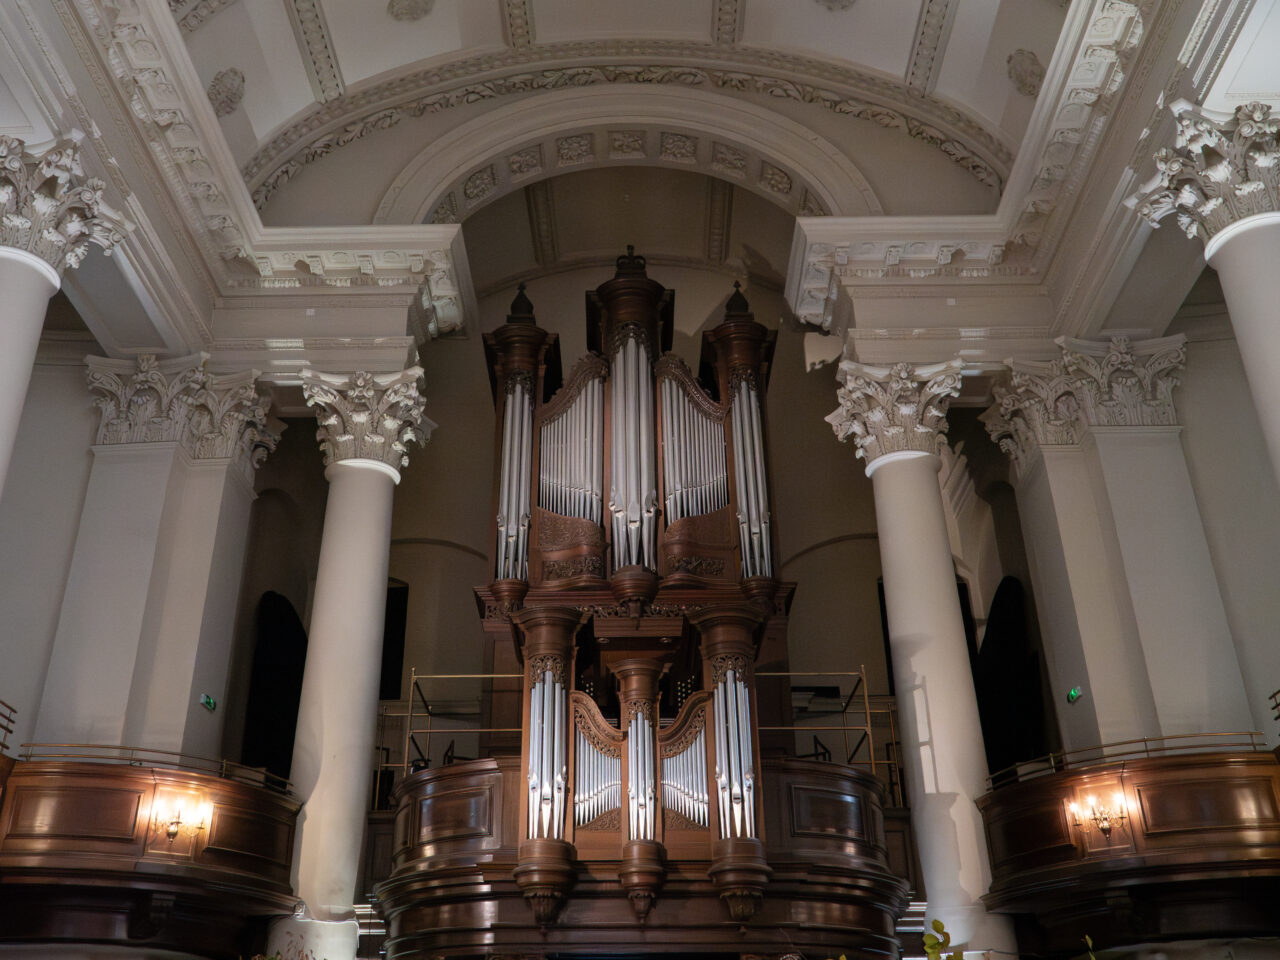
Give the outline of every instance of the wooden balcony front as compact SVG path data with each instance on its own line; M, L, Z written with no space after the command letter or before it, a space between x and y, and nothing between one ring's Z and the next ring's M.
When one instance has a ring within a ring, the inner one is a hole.
M211 958L245 957L262 949L268 916L293 913L290 873L295 822L299 806L278 783L274 789L252 782L254 774L228 766L211 772L189 769L174 754L61 744L16 761L5 785L0 813L0 944L92 943L181 952Z
M980 799L992 864L992 885L985 900L991 910L1015 915L1020 948L1044 956L1078 956L1085 934L1100 948L1165 941L1280 934L1280 778L1280 763L1245 734L1139 741L1051 759L1044 765L1029 765Z
M699 956L797 953L810 956L895 956L894 921L906 906L906 883L889 873L884 831L881 782L865 772L839 764L790 759L765 759L762 764L765 855L772 873L758 911L745 923L731 918L708 874L716 841L711 830L664 811L665 877L644 920L638 919L618 874L627 832L626 816L590 823L569 835L576 853L573 883L556 918L540 925L513 876L521 840L520 797L527 790L518 756L465 762L412 774L397 787L393 874L377 890L388 925L387 956L392 960L415 957L541 956L564 952L617 952L619 943L636 953L695 953Z

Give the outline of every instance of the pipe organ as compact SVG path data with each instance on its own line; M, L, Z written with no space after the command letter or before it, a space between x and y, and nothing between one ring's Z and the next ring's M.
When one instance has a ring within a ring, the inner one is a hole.
M695 367L672 351L675 295L647 275L645 261L629 249L612 277L586 296L588 353L562 377L557 336L540 328L522 287L504 324L484 336L495 402L494 580L477 591L493 671L523 682L494 682L487 704L489 758L416 774L398 787L404 833L396 873L379 888L390 926L388 957L609 952L600 930L645 929L665 951L717 952L730 936L751 952L772 953L807 937L815 955L892 955L893 912L905 903L904 885L887 873L878 787L870 776L839 765L787 759L777 734L762 740L760 725L788 722L791 697L783 685L757 686L756 663L786 670L786 615L792 587L775 579L765 399L775 334L756 322L740 289L729 296L723 321L704 334ZM853 798L833 805L835 781ZM519 728L519 742L500 731Z

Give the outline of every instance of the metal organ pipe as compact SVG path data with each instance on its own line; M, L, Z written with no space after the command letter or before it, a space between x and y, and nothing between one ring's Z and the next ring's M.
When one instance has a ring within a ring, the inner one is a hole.
M599 524L601 517L601 492L603 487L602 434L603 383L597 376L582 383L572 401L551 419L542 422L540 434L539 506L557 514L583 518ZM529 464L525 464L524 489L528 489Z
M708 823L708 798L706 788L706 767L705 730L699 730L690 743L680 752L662 759L662 794L664 807L676 811L696 825L705 827Z
M612 404L611 419L612 442L610 506L615 570L628 565L643 565L653 570L656 566L655 551L656 473L653 448L654 430L654 408L649 348L635 336L626 336L612 358L611 395Z
M566 726L565 720L566 694L564 683L557 679L553 670L547 669L533 682L530 697L528 771L529 809L528 838L564 839L564 806L567 775L565 752Z
M749 697L746 685L731 667L714 687L713 706L716 729L716 778L721 838L756 836L754 813L754 774Z
M638 710L632 713L627 736L628 758L628 809L631 840L654 840L656 790L654 764L654 741L652 725L649 718L644 712Z
M663 418L663 472L665 492L664 502L668 523L687 517L710 513L729 505L724 430L722 420L711 415L688 394L697 388L668 376L659 379Z
M603 752L597 748L581 729L577 731L576 750L574 810L575 824L581 826L590 823L602 815L620 807L621 799L621 758Z
M755 386L748 380L741 380L733 394L731 418L736 470L736 488L738 504L738 516L744 577L772 576L768 492L759 404Z

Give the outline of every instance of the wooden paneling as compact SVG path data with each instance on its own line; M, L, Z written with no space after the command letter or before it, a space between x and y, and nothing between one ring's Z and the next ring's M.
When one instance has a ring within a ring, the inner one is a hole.
M992 863L992 886L985 900L996 911L1020 914L1020 945L1029 951L1053 956L1078 953L1080 930L1087 930L1100 947L1176 937L1269 936L1280 934L1274 903L1280 888L1280 764L1271 753L1207 754L1141 759L1063 771L1003 786L980 799ZM1089 799L1113 809L1107 833L1089 815Z

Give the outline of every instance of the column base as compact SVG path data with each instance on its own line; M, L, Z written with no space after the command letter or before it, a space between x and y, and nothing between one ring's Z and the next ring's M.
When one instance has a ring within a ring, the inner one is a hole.
M970 956L979 957L989 955L989 951L1016 956L1017 947L1010 916L990 913L982 904L937 906L928 903L925 913L925 933L931 932L931 922L941 919L953 944L944 952L948 955L956 949L962 949L966 958Z
M279 918L271 923L268 934L267 956L279 954L281 960L355 960L358 950L359 929L357 920L324 921L301 916Z

